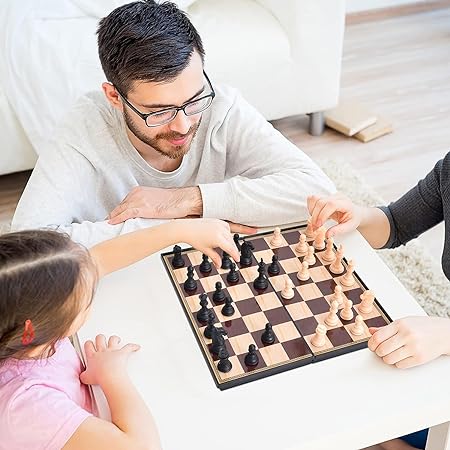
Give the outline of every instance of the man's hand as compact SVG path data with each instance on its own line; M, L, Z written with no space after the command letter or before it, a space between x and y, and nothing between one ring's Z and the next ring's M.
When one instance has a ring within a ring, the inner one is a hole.
M109 224L115 225L124 222L129 219L136 218L170 219L177 218L183 218L189 216L201 216L203 212L203 204L199 187L176 188L172 189L158 188L138 186L132 189L124 199L109 215Z

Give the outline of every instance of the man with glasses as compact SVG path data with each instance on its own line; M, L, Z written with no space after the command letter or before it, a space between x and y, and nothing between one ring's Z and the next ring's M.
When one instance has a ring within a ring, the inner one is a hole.
M14 229L54 226L69 233L75 241L90 245L103 239L166 219L194 216L213 217L251 226L267 226L298 221L307 218L306 197L311 194L326 194L334 190L330 181L308 157L279 133L233 89L213 85L204 70L204 49L199 35L185 14L172 3L167 2L159 4L152 0L144 0L121 6L100 21L98 32L99 57L108 82L102 83L103 92L87 93L63 119L55 134L53 147L42 153L17 208L13 222ZM250 231L247 226L234 228L242 232Z

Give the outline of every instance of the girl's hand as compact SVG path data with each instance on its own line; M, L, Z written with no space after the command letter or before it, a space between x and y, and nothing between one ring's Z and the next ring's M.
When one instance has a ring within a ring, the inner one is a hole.
M362 209L358 206L354 205L350 199L342 194L337 193L329 197L309 196L307 199L307 206L310 214L313 227L318 228L324 224L328 219L332 219L338 223L327 230L326 238L352 231L358 228L362 219Z
M126 365L130 354L140 349L139 345L133 344L127 344L123 346L120 345L120 338L117 336L111 336L107 343L105 335L98 335L95 340L95 344L90 340L85 342L84 346L86 358L86 370L80 374L80 379L84 384L97 385L101 386L105 383L111 382L122 379L127 376L126 369Z
M428 362L444 354L450 354L450 319L434 317L407 317L395 321L388 325L380 328L368 328L372 335L368 342L369 349L382 358L385 363L394 365L399 368L408 368Z

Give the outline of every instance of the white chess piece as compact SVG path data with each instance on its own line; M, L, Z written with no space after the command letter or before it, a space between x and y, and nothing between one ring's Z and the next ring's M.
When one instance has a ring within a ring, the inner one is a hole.
M312 345L319 348L324 346L326 342L326 334L327 330L325 326L323 324L319 324L316 329L315 335L312 337L311 342Z
M304 262L305 261L310 265L308 266L313 266L316 262L316 258L314 254L315 250L313 246L309 244L307 254L304 258Z
M308 248L307 238L305 234L301 233L299 237L299 241L296 247L295 248L295 252L297 253L301 256L303 256L307 254Z
M329 326L333 327L339 324L339 319L337 315L339 305L337 301L332 301L330 308L329 314L327 316L325 320L325 323Z
M302 266L300 270L297 274L297 278L302 281L305 281L309 280L310 276L309 271L309 266L307 261L303 261L302 264Z
M355 323L353 325L350 329L350 331L353 335L358 336L362 335L364 332L364 327L363 318L359 315L357 315L355 319Z
M373 305L375 298L375 296L371 290L365 290L360 296L361 302L358 306L358 311L363 314L369 314L371 313L373 309Z
M344 296L342 288L340 285L336 285L334 291L334 293L331 298L331 301L337 301L339 306L342 305L342 304L344 300Z
M315 238L313 244L314 248L317 250L323 250L325 247L325 239L326 231L325 227L322 226L316 230Z
M340 317L344 320L351 320L353 317L354 316L352 308L353 304L351 300L346 300L344 303L344 307L341 311L340 313Z
M326 248L325 252L321 255L323 260L327 262L331 262L335 260L336 256L334 252L333 245L334 243L332 238L331 237L326 240Z
M310 217L307 222L307 226L305 232L305 234L308 239L312 239L315 237L315 233L313 230L312 224L312 220Z
M355 279L353 273L355 269L353 260L349 260L347 270L344 276L340 279L340 283L345 286L350 287L354 285L355 283Z
M273 247L281 247L283 244L283 239L281 234L281 230L278 226L274 229L274 233L272 238L270 242L270 245Z
M338 247L338 249L336 253L336 257L334 261L329 267L330 271L335 274L340 274L344 271L344 267L342 263L342 262L344 251L342 244Z
M290 278L288 277L290 276L286 276L285 283L283 290L281 291L281 295L283 298L288 300L293 298L295 293L294 292L294 284Z

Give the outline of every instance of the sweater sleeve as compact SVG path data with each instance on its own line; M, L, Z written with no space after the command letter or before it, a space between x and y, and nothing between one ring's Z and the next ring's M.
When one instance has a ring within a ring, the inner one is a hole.
M450 153L448 153L445 158L437 162L434 168L415 186L397 200L387 206L379 208L386 214L390 224L390 236L384 248L394 248L405 244L441 222L444 218L443 203L448 195L448 191L450 168Z
M214 217L254 226L268 226L284 223L296 222L307 218L308 214L306 202L307 196L314 194L329 194L335 191L333 184L312 160L282 135L258 112L237 94L223 122L217 132L216 138L226 140L226 178L224 182L201 184L200 189L202 194L204 217Z

